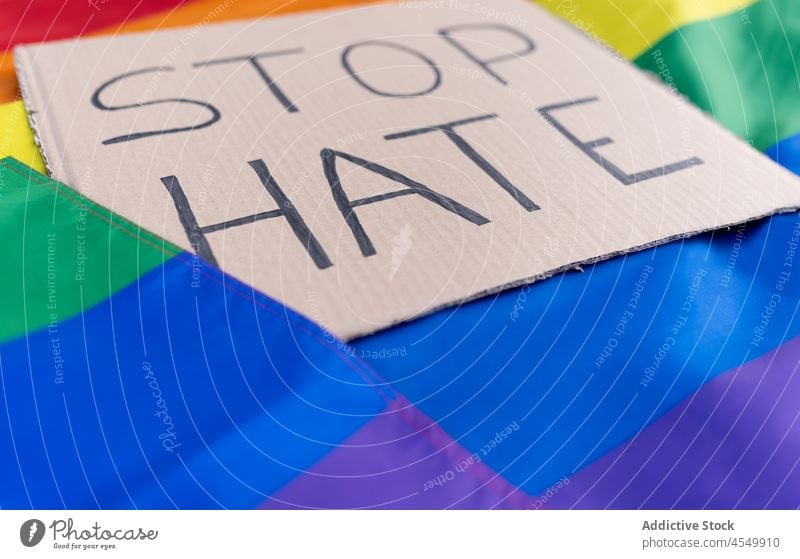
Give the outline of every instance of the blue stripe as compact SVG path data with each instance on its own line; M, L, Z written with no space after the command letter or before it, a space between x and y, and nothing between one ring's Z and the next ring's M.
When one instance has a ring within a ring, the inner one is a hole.
M4 388L0 404L0 505L4 508L252 507L309 466L386 407L385 399L365 379L367 373L329 342L318 327L267 298L217 271L207 269L199 280L184 253L82 315L0 347L0 383Z
M580 272L567 272L523 289L516 289L438 313L355 342L356 354L363 357L398 390L497 471L532 495L542 492L563 477L585 466L634 435L715 376L763 354L800 333L797 311L800 300L800 253L795 255L800 228L800 218L794 213L761 220L745 227L705 234L598 263ZM510 424L512 428L506 437L501 434Z

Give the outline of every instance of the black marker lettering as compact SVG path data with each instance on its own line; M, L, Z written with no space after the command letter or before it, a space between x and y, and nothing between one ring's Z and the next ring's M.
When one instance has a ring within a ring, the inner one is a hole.
M324 171L336 204L355 237L363 256L370 256L376 254L374 246L359 220L354 208L407 195L416 194L452 213L476 225L483 225L490 222L484 216L446 196L440 194L420 183L386 167L343 152L323 148L321 155ZM396 191L351 201L347 196L341 184L336 165L336 158L341 158L369 171L404 185L406 188Z
M304 247L315 264L321 270L333 265L323 248L306 224L304 220L293 204L276 182L263 160L259 159L247 162L256 173L265 189L278 205L278 209L245 216L206 226L199 226L185 194L176 176L161 177L161 180L172 198L182 225L193 248L198 255L212 265L218 265L206 237L207 234L233 227L250 224L266 219L281 217L286 219L295 235Z
M691 158L652 169L628 174L597 152L595 149L613 142L611 138L605 137L585 142L579 139L549 113L553 111L591 102L597 101L598 97L589 97L541 107L538 110L545 119L551 125L584 153L623 184L628 185L669 174L689 167L702 164L702 160L696 157Z
M385 140L393 140L438 131L443 132L453 144L485 173L516 200L518 204L531 213L541 208L518 189L487 160L476 151L474 147L455 131L455 127L475 122L496 118L497 114L488 114L445 123L391 134L384 136Z
M274 96L288 112L299 112L299 110L288 98L273 79L269 75L259 61L259 58L273 57L278 56L302 53L303 49L298 48L268 52L210 60L194 63L192 67L200 67L238 62L247 62L251 64Z
M102 145L106 145L135 140L152 136L157 136L200 129L210 126L220 120L220 112L211 104L196 100L181 98L172 98L148 101L124 105L112 106L105 105L100 99L101 93L108 87L126 78L152 72L173 71L173 67L153 67L132 71L115 77L102 84L94 93L91 98L92 105L99 109L107 111L115 111L166 103L183 103L197 105L209 110L212 115L210 119L200 124L190 126L154 131L138 132L112 138L102 141Z
M197 222L196 217L184 192L176 176L172 175L166 177L162 177L161 180L172 198L178 214L179 219L186 233L194 252L200 257L209 263L218 267L217 261L205 236Z
M386 97L416 97L425 95L430 93L437 89L441 82L441 75L440 71L434 62L422 53L408 47L393 42L387 41L371 40L353 44L348 46L342 53L341 58L341 63L350 76L360 85L373 94ZM418 58L432 69L434 76L433 83L425 89L420 89L419 91L411 93L402 93L383 91L375 88L362 79L362 78L353 68L349 58L353 49L378 46L396 49L413 55Z
M453 46L492 77L504 85L508 84L505 80L490 67L496 63L519 58L532 52L535 50L535 44L530 38L516 28L502 24L482 23L466 24L456 25L441 29L437 32L443 37ZM453 32L457 32L465 30L485 30L490 29L504 31L521 39L524 44L524 48L517 52L513 52L483 59L477 56L463 43L453 35Z

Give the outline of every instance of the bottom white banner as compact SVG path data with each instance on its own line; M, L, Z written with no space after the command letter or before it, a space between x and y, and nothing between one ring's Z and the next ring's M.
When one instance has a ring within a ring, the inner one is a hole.
M298 557L388 558L475 557L515 558L580 556L619 557L800 557L800 511L526 511L512 512L490 511L294 511L0 511L0 557L9 558L42 556L163 557L171 553L192 553L207 557L224 552L231 558Z

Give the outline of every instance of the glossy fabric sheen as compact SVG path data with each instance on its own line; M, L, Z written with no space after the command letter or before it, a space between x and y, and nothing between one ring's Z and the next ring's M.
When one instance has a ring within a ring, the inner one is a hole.
M366 370L326 341L320 328L217 271L204 268L198 285L190 256L182 253L91 309L56 326L0 346L3 397L0 401L0 443L2 488L0 498L3 508L251 508L320 458L386 407L390 392L373 388Z

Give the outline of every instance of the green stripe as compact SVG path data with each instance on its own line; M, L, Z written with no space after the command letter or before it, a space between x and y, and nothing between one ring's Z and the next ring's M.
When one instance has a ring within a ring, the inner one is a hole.
M0 275L0 308L2 312L0 323L0 342L61 322L103 300L177 253L179 249L86 199L75 191L40 174L11 158L0 159L0 230L5 268ZM53 330L54 352L58 348L57 331Z
M663 80L674 86L700 108L713 115L719 123L750 142L759 150L764 150L782 139L800 132L800 80L798 76L798 58L800 54L800 0L762 0L756 4L723 17L687 25L675 31L660 41L651 49L636 59L635 63L640 67L660 74Z

